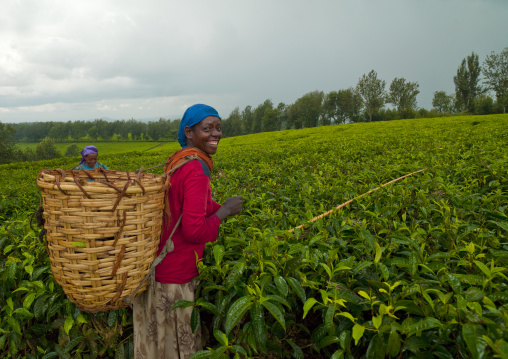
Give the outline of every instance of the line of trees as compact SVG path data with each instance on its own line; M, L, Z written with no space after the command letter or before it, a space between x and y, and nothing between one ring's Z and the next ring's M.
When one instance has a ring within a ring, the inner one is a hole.
M97 119L93 121L42 122L30 123L22 123L12 125L14 132L14 140L18 142L39 142L46 137L50 137L59 142L90 140L96 141L98 140L109 141L114 140L118 141L141 140L176 140L180 121L161 118L157 121L145 122L133 119L127 120L108 121L101 119Z
M356 86L324 94L322 91L309 92L288 106L280 102L276 107L269 99L255 108L248 106L243 110L236 108L223 122L223 132L230 136L292 128L312 127L322 125L414 118L435 117L460 114L482 114L505 113L508 102L508 47L499 53L491 52L480 67L479 57L474 52L463 60L454 77L455 93L449 95L444 91L435 91L432 103L433 107L430 111L417 106L417 96L420 92L418 82L412 82L402 78L394 78L388 88L385 80L379 78L377 73L373 70L359 78ZM495 101L488 94L495 93ZM385 108L385 104L391 104L391 108Z
M379 78L374 70L360 77L356 86L330 92L326 94L322 91L312 91L299 98L292 104L279 103L276 107L270 98L254 108L250 105L241 110L238 106L222 122L224 136L235 136L253 133L329 125L370 121L381 121L408 118L434 117L458 114L480 114L505 113L508 102L508 47L499 53L491 52L481 65L477 54L473 53L462 60L453 79L455 86L455 92L451 94L441 91L434 92L431 111L417 107L417 96L420 92L418 82L412 82L402 78L394 78L387 89L385 80ZM24 123L11 125L4 125L0 123L1 157L14 157L14 145L15 141L40 142L47 137L59 142L91 140L115 141L139 140L176 141L180 121L161 118L157 121L144 122L131 119L111 122L100 119L93 121ZM17 151L19 160L28 160L38 157L34 154ZM495 100L489 96L490 92L495 95ZM392 105L386 108L387 103Z
M44 138L39 142L34 150L30 148L22 149L18 148L15 144L14 137L14 130L12 126L6 125L0 122L0 164L5 164L14 162L33 161L46 160L61 157L61 155L57 148L53 139L49 137ZM71 144L66 151L65 156L72 157L79 156L80 150L76 144Z

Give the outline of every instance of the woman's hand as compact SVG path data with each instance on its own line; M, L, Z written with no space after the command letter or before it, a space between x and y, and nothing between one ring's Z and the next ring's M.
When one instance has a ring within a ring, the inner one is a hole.
M232 197L231 197L225 200L221 207L215 214L219 217L221 221L227 217L229 216L239 214L242 209L243 197L239 195L236 196Z

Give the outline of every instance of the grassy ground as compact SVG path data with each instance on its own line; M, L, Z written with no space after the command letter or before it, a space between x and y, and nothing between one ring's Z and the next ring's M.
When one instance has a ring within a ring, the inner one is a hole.
M89 141L85 142L71 142L57 143L55 144L57 148L61 153L63 155L68 147L73 144L75 144L81 149L89 145L94 145L98 148L100 155L106 155L134 151L139 151L141 152L155 150L159 150L164 147L165 148L171 147L175 143L173 142L165 143L167 142L135 142L131 141L121 142L98 142ZM34 150L38 144L36 143L26 143L17 143L18 148L25 149L30 148Z

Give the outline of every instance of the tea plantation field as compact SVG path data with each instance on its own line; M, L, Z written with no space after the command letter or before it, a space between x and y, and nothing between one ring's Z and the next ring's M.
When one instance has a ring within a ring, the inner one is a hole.
M163 143L150 141L145 142L123 141L125 142L100 142L88 141L86 142L63 142L55 143L55 146L62 156L64 155L68 147L74 144L81 150L86 146L93 144L98 147L100 155L108 155L132 151L134 149L139 152L157 150L170 147L174 144L172 143ZM29 148L35 151L38 143L31 143L23 142L15 144L18 148L25 150Z
M212 175L212 192L218 202L237 194L244 195L244 212L222 223L218 240L206 247L204 260L199 264L201 282L196 303L178 302L178 306L195 305L191 324L202 329L206 341L204 350L195 354L195 358L508 358L508 115L490 115L352 124L255 134L221 140ZM30 215L39 207L39 193L34 181L41 168L71 168L77 159L62 158L58 160L0 165L0 358L133 358L131 309L94 314L79 311L53 280L44 243L38 240L39 230L30 226ZM146 151L101 154L100 161L112 169L131 170L161 164L178 146L174 144ZM335 207L389 181L421 169L426 169L363 197L294 233L288 231ZM160 167L152 172L163 173Z

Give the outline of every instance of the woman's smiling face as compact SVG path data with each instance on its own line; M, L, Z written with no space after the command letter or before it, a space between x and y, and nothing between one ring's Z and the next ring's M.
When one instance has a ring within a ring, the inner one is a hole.
M200 122L192 127L185 127L185 134L187 138L187 147L195 147L210 155L216 153L218 144L222 136L221 123L219 118L214 116L208 116Z

